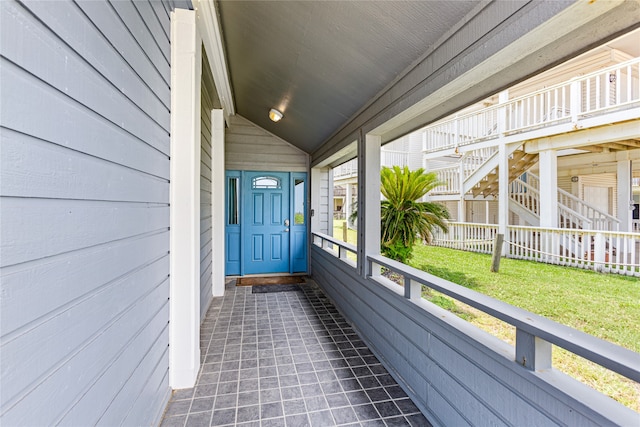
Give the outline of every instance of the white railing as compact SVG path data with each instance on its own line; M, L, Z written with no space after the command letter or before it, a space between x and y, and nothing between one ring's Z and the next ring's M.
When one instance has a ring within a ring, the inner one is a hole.
M587 230L592 230L615 231L619 229L620 220L604 212L562 189L558 188L558 193L557 197L558 205L558 226L561 228L573 228ZM510 183L510 198L539 218L540 197L539 192L540 183L538 177L529 172L526 175L526 182L519 178L517 178Z
M487 161L498 151L498 147L494 146L486 147L469 151L468 151L462 156L461 161L463 165L463 169L466 173L465 178L469 176Z
M558 187L558 193L557 197L558 205L558 226L561 228L578 228L590 230L618 231L620 222L616 217L612 216L572 194ZM527 184L537 191L540 187L539 177L529 171L526 175ZM540 213L536 209L535 213Z
M432 244L437 246L460 250L483 253L492 253L494 239L497 232L497 226L492 224L466 223L449 223L448 231L446 233L439 229L434 230Z
M425 136L424 152L431 152L465 146L486 140L496 138L501 134L512 134L562 122L572 122L577 124L580 119L629 106L640 102L640 57L635 59L559 84L474 112L450 118L424 128Z
M443 168L431 170L428 172L435 172L442 185L434 188L431 193L433 195L460 194L462 183L494 155L497 151L497 147L487 147L466 152L455 165Z
M357 259L357 248L356 246L334 238L328 235L320 233L312 233L312 243L330 252L335 256L355 267L356 262L349 258Z
M540 199L538 187L535 183L535 180L529 179L530 175L527 175L527 182L517 178L509 184L510 191L509 195L511 199L518 203L533 213L534 215L539 216L539 207Z
M458 165L448 167L431 171L436 174L438 181L443 183L431 190L430 194L435 195L435 194L439 195L460 194L460 166Z
M564 227L569 228L578 228L608 231L617 231L621 222L616 218L604 212L592 205L569 193L562 189L558 189L558 197L559 207L563 207L567 215L569 212L579 214L582 218L586 218L589 224L582 224L582 226L577 226L578 223L572 227L566 222L572 219L567 217L563 219L565 222Z
M510 258L523 259L553 264L563 265L610 273L636 276L640 277L640 234L631 232L626 233L613 231L508 226L504 245L504 255ZM431 245L483 253L492 253L493 237L498 233L498 226L494 224L456 223L449 223L449 231L445 233L437 229L434 233Z
M405 151L389 150L381 149L381 166L386 166L390 167L395 165L403 167L409 165L409 157L413 154ZM356 177L358 173L357 159L353 159L338 166L333 169L333 175L334 179L340 179ZM421 153L414 153L414 155L421 155Z
M405 151L393 151L389 150L381 149L381 158L380 162L381 166L385 166L390 167L396 165L402 167L408 165L409 157L409 153Z
M358 168L357 159L353 159L338 166L333 169L333 176L334 180L348 178L357 176L358 172Z

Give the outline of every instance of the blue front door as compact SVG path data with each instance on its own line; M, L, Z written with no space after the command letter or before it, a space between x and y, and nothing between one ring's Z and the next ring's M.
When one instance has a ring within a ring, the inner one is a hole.
M289 173L246 172L244 176L244 223L245 227L243 240L244 274L272 273L289 272L290 268L290 230L291 220L289 216L290 208Z
M307 204L307 173L227 171L225 230L225 265L226 275L238 275L276 273L303 273L307 271L307 239L308 227Z

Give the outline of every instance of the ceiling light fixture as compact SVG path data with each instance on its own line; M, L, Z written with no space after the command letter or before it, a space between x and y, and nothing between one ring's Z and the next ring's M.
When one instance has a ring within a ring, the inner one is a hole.
M273 122L277 122L281 120L283 118L283 114L279 111L273 108L269 111L269 117Z

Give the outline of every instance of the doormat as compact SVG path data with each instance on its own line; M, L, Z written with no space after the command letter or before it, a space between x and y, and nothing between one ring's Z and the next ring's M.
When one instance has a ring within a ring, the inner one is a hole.
M252 285L252 294L259 293L268 293L283 292L302 291L300 285L294 284L274 284L270 285Z
M288 285L304 283L306 282L302 276L276 276L274 277L246 277L238 278L236 282L236 286L245 286L268 285Z

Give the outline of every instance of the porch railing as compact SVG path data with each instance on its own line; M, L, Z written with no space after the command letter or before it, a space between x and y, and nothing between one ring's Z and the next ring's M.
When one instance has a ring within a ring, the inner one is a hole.
M425 286L470 306L515 327L516 331L514 358L516 362L528 370L544 376L552 370L552 346L557 346L632 380L640 383L640 355L630 350L516 307L456 284L379 255L373 256L369 255L366 260L368 269L372 273L369 277L425 311L431 311L435 309L434 305L422 298L422 292ZM327 251L337 257L343 251L353 251L353 247L321 233L312 233L314 244L326 250L330 246L339 246L337 250L332 249ZM636 413L615 403L617 410L608 405L608 415L612 409L619 417L616 422L624 423L637 417ZM381 266L400 275L404 284L400 286L381 275ZM544 381L545 392L554 389L566 391L559 376L552 381ZM484 369L491 373L492 366L485 365ZM455 351L456 340L450 344ZM433 318L438 320L446 316L440 315ZM480 339L480 335L474 334L475 339ZM610 406L614 401L608 401Z
M344 260L346 262L355 267L355 262L349 257L350 253L354 259L357 255L357 247L353 245L321 233L312 233L313 244L322 248L332 253L337 257Z
M422 287L426 286L516 327L516 361L524 366L533 370L550 368L552 364L551 357L551 349L547 344L553 344L637 382L640 382L640 355L630 350L516 307L406 265L382 256L368 256L369 271L380 271L379 267L383 267L403 276L404 282L404 295L408 300L422 299ZM380 281L380 273L374 273L373 278ZM531 366L539 363L539 367ZM535 346L530 344L535 341Z
M583 118L630 106L640 101L640 57L565 82L474 112L444 120L424 128L425 136L424 151L427 153L464 146L491 139L497 138L501 134L512 134L564 122L576 123Z
M511 258L522 259L594 270L602 272L635 276L640 277L640 238L639 233L610 231L512 226L508 226L504 246L504 256ZM494 224L456 223L449 223L449 232L435 231L431 244L437 246L483 253L491 253L493 249L493 239L498 230L498 226Z

